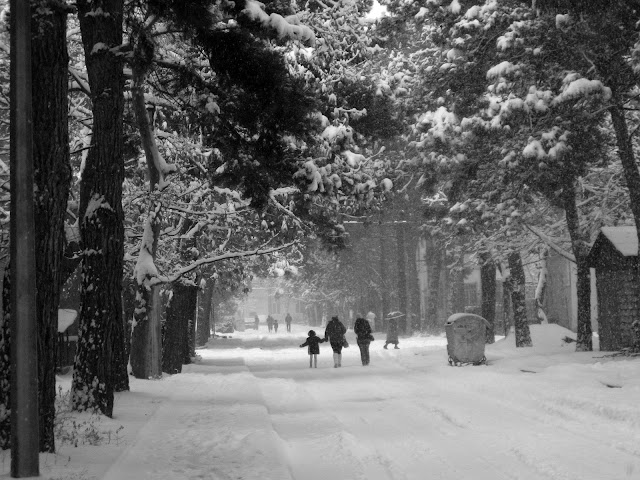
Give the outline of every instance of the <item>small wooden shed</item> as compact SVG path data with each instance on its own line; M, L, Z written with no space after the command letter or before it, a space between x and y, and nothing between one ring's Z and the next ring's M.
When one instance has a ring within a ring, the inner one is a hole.
M640 319L640 297L638 293L638 287L640 280L638 273L638 239L635 227L631 226L603 227L596 239L589 254L589 265L596 270L596 282L598 302L598 332L601 351L615 351L635 345L632 324L635 320Z

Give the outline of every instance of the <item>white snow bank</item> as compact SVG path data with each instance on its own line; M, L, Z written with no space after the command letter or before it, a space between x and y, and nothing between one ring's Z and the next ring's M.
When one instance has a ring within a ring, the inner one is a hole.
M430 478L472 480L518 478L534 480L625 480L637 477L640 467L640 408L640 358L608 357L600 351L575 353L575 345L562 340L575 334L554 324L529 326L534 347L516 349L513 334L486 347L487 366L450 367L447 362L446 339L442 336L400 337L400 350L383 349L384 333L374 332L370 366L362 367L352 329L346 334L351 346L343 351L342 368L333 368L331 347L321 343L317 368L309 369L307 348L299 348L311 327L322 337L325 328L293 323L293 332L268 333L263 323L258 331L235 332L231 338L211 340L206 348L198 350L202 360L183 368L183 373L152 381L131 379L131 391L116 395L113 419L102 418L98 430L112 432L101 445L60 445L58 455L41 454L41 478L144 480L243 478L325 480L329 478L378 480ZM10 452L4 451L1 473L8 476ZM58 379L62 388L69 388L69 376Z

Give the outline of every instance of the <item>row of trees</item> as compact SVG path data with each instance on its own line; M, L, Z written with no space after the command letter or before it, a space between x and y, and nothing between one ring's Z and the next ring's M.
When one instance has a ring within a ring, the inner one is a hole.
M343 13L362 16L367 4L317 4L305 10L276 2L268 6L249 0L243 2L94 0L69 3L63 0L33 0L32 4L34 137L38 255L37 288L41 450L54 451L55 358L60 287L79 262L81 270L81 304L78 345L72 385L72 405L77 410L96 410L112 416L114 392L128 389L127 352L135 377L146 378L181 369L185 332L194 328L183 321L195 311L195 294L201 286L207 294L246 290L251 274L268 271L269 260L241 260L294 247L303 236L318 236L328 243L340 243L339 211L355 214L391 188L384 171L366 164L373 152L366 142L381 126L362 126L363 135L349 122L364 116L364 111L347 100L369 90L356 85L347 64L372 54L366 43L356 43L354 51L338 47L343 38ZM4 361L0 374L0 438L3 448L9 447L9 365ZM7 358L10 347L9 302L4 302L0 358ZM172 285L163 346L160 323L162 289ZM331 27L320 36L301 21L308 22ZM134 278L133 288L122 290L123 279ZM309 47L318 53L309 57Z
M363 65L364 78L379 78L380 91L390 91L397 110L403 112L404 138L386 142L393 161L397 199L405 199L418 221L412 233L422 237L428 248L430 295L421 325L441 324L434 304L442 267L449 271L453 287L448 289L455 298L460 275L465 272L464 254L471 254L471 262L481 265L486 283L495 276L496 267L503 272L515 318L517 346L530 345L525 307L523 264L537 260L543 268L546 252L551 250L576 264L578 276L578 350L591 350L590 285L587 257L590 242L601 226L633 223L640 229L640 187L636 153L638 70L638 2L554 2L435 0L427 2L384 1L391 15L383 19L375 33L387 55L386 61ZM368 268L359 270L372 295L384 304L390 287L380 280L386 275L382 268L374 275L364 274ZM402 309L405 286L392 281L393 307ZM354 310L359 310L357 288L336 289L336 293L350 298ZM301 278L302 291L314 292L318 277ZM483 298L483 314L491 318L495 299ZM542 282L536 292L539 305L544 291ZM389 255L381 244L379 256Z
M522 260L539 251L540 242L577 263L579 278L579 350L591 350L586 253L590 234L601 226L639 219L640 188L634 150L638 4L634 2L569 2L471 1L387 2L390 15L375 25L362 20L371 3L315 0L303 5L253 2L81 0L72 5L63 0L33 0L34 107L38 265L37 287L40 361L41 449L53 452L54 358L60 284L79 261L82 269L80 335L73 382L73 407L112 414L114 391L128 389L127 356L130 337L132 374L142 379L180 370L185 337L194 327L167 310L164 356L160 331L163 290L172 289L171 306L194 313L198 288L207 296L216 288L222 299L247 289L251 275L283 270L256 255L286 251L285 269L300 266L293 288L307 299L364 311L376 300L383 314L394 308L410 313L406 331L436 327L440 274L430 274L426 315L420 316L414 252L419 241L425 245L430 272L448 270L455 285L461 285L467 253L481 263L487 283L497 266L513 278L511 291L518 346L530 345L524 303ZM0 381L0 442L8 447L8 365L3 364ZM6 301L0 341L3 357L11 345ZM134 279L123 302L122 279ZM486 298L484 315L490 317L493 300Z

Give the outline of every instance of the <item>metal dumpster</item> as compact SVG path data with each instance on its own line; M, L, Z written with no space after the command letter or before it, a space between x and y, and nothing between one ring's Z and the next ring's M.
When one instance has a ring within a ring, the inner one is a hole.
M448 360L450 365L457 365L469 363L476 365L483 364L487 361L484 354L486 329L489 325L488 321L482 317L478 315L466 313L458 313L450 316L445 325L447 344Z

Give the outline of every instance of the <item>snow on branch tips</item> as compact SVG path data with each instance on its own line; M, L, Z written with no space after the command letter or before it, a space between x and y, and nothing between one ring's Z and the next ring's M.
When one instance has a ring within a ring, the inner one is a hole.
M487 79L489 80L507 76L519 70L519 67L515 65L508 61L504 61L499 64L489 69L486 75Z
M311 46L315 46L315 34L309 27L300 24L299 18L295 15L284 17L276 13L268 14L264 11L264 4L255 0L247 0L243 13L253 20L261 23L263 27L274 29L277 33L279 38L285 38L299 41Z
M578 73L570 73L564 78L563 83L562 93L554 98L552 103L556 105L567 101L576 100L589 96L601 95L603 101L608 101L611 97L611 89L603 85L601 81L597 80L591 80L584 78L578 78Z
M234 252L229 252L219 255L200 259L185 267L176 271L175 273L167 277L163 276L157 276L148 283L151 285L166 283L171 283L176 281L186 274L197 269L202 266L228 259L269 254L289 248L297 244L297 240L292 242L275 247L267 248L258 248L254 250Z

